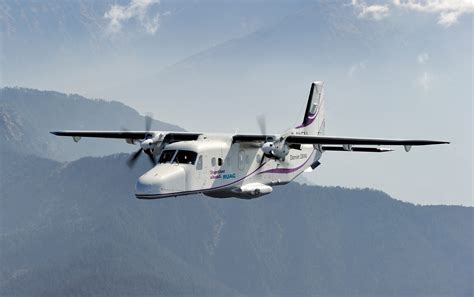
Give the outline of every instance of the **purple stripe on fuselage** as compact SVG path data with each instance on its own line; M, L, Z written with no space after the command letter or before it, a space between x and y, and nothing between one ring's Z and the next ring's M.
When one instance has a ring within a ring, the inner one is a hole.
M313 148L313 150L310 155L304 163L299 166L295 168L276 168L263 171L258 173L258 174L269 173L286 174L294 172L302 168L311 158L315 150Z

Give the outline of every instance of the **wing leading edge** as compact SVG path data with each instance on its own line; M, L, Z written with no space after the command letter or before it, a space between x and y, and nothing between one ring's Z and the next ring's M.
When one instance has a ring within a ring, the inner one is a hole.
M83 137L100 138L118 139L133 140L141 140L146 138L150 135L161 134L165 134L163 141L171 143L171 142L184 141L196 140L202 133L175 132L151 131L91 131L69 130L63 131L54 131L49 133L59 136L68 136L73 137L74 140L78 140Z
M351 150L352 145L397 145L404 146L406 151L410 150L412 146L436 145L443 144L449 144L449 142L443 141L432 140L402 139L391 139L369 138L338 137L330 136L310 136L294 135L290 135L285 139L286 143L291 144L302 144L325 145L342 145L345 150Z
M450 143L445 141L427 140L417 140L395 139L364 138L341 137L327 136L309 136L291 135L286 138L286 142L289 144L315 144L338 145L345 145L343 144L351 145L409 145L413 146L430 145L444 144L448 144Z
M49 133L59 136L81 137L104 138L127 139L143 139L151 132L141 131L91 131L69 130L63 131L54 131Z

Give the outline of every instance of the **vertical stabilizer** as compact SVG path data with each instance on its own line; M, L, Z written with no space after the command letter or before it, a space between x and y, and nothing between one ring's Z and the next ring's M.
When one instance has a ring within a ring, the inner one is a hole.
M325 102L324 97L323 82L318 81L312 83L303 120L302 124L296 127L296 131L301 132L308 135L320 135L324 134L325 124L325 113L324 106Z

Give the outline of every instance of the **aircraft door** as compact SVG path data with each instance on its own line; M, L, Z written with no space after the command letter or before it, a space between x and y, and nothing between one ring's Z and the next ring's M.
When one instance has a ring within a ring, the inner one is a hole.
M200 154L197 159L196 162L194 170L195 180L195 184L197 188L203 188L205 185L205 172L208 172L205 169L206 166L204 166L205 160L209 158L207 158L202 154Z

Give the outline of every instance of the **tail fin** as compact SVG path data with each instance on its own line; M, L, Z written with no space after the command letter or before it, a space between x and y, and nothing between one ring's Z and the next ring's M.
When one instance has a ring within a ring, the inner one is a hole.
M325 126L325 111L324 107L325 102L324 97L323 82L319 81L312 83L306 108L304 118L302 124L296 127L296 131L301 132L308 135L320 135L324 134Z

